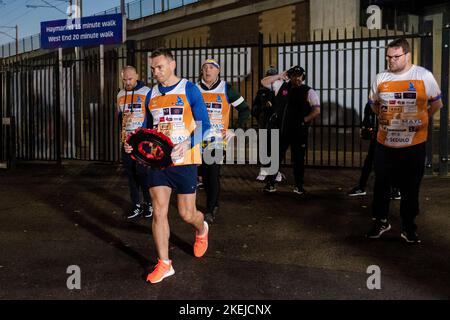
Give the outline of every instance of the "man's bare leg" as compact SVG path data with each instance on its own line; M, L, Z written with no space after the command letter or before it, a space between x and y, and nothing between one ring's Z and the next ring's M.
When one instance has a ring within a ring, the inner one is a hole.
M152 230L157 252L159 259L164 260L169 260L169 243L170 229L168 219L168 212L170 200L171 192L171 188L166 186L158 186L150 188L150 193L154 210L153 213Z
M188 223L192 225L196 229L198 234L201 235L205 233L204 226L204 216L201 212L197 210L196 205L196 192L191 194L178 194L177 198L178 206L179 213L183 220Z

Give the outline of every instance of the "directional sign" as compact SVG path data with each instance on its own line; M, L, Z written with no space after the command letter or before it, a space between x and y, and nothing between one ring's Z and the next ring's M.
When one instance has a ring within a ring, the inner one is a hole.
M109 15L102 15L71 19L57 20L41 22L41 47L45 49L87 46L96 46L102 44L115 44L125 42L125 20L121 14L113 14Z

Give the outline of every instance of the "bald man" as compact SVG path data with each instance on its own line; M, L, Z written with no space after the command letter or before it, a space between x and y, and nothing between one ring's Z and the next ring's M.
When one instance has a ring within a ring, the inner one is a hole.
M145 104L147 96L151 89L147 87L139 79L136 69L132 66L127 66L122 69L121 76L123 87L117 95L117 111L121 128L121 152L123 164L128 177L129 190L132 206L127 215L127 219L133 219L142 216L148 218L152 216L153 210L147 185L147 179L145 169L134 161L129 154L124 151L124 144L129 135L134 132L137 128L145 126L146 116L146 108ZM142 192L142 204L140 198L140 192Z

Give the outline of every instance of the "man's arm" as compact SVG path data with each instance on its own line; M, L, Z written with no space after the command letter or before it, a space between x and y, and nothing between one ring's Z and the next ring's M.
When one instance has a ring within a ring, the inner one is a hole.
M192 113L197 125L194 131L191 135L191 148L198 144L202 142L205 133L210 130L211 126L205 102L204 103L203 97L200 91L196 85L188 81L186 88L187 94L187 98L191 107Z
M312 106L311 112L305 117L304 118L304 122L307 123L311 122L312 121L318 116L319 116L320 112L320 105L314 105L316 106Z
M309 104L312 106L310 113L306 116L303 119L305 123L308 123L314 120L320 113L320 101L318 96L316 92L312 89L311 88L308 92L308 100Z
M425 87L427 94L428 98L429 97L428 101L430 106L428 109L428 113L431 118L441 107L442 109L443 103L441 97L441 91L432 73L428 71L425 76L424 79Z
M278 91L280 88L283 82L284 81L288 79L287 75L287 71L285 71L281 73L276 75L266 77L261 80L261 84L265 87L275 92L275 95L277 95Z
M146 96L145 103L145 117L144 121L142 125L143 128L147 128L152 129L153 127L153 118L152 114L149 109L149 104L152 92L152 89L150 89Z
M429 106L428 111L429 117L431 117L439 110L443 107L443 103L441 99L439 99L430 103L430 108Z
M373 101L375 102L370 102L371 104L371 108L374 114L375 113L377 115L379 115L379 111L380 103L377 101Z
M123 114L122 109L120 104L120 100L119 95L118 93L116 101L117 105L116 110L117 119L118 119L119 128L122 129ZM124 104L125 106L125 103Z
M228 100L231 104L238 112L238 122L237 127L239 128L243 128L250 115L250 111L249 107L247 103L238 91L234 90L232 87L227 84L227 89L226 91Z

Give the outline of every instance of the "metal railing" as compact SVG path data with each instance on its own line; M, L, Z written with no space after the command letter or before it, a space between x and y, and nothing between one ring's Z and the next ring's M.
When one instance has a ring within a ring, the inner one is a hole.
M260 84L260 80L269 65L277 66L280 72L298 63L307 70L306 84L315 89L319 96L322 112L312 126L309 137L307 165L333 167L361 167L368 145L360 137L362 111L368 96L368 91L377 73L385 68L385 47L388 42L401 34L376 34L369 38L346 32L346 37L322 35L312 41L300 42L292 40L263 42L261 37L253 43L233 44L214 46L196 41L185 43L169 43L177 63L176 75L197 82L202 61L206 58L216 58L221 66L221 77L238 90L251 107ZM137 62L140 76L150 86L154 83L149 67L149 54L153 48L132 49L116 48L105 51L104 66L104 93L99 85L102 81L98 47L85 50L79 58L72 53L64 54L62 76L58 71L57 55L53 52L46 57L0 63L1 92L9 92L1 101L3 114L16 118L16 142L17 158L27 160L57 160L57 158L102 161L119 161L119 126L115 113L115 100L120 84L120 70L132 55ZM411 43L412 61L417 64L432 70L432 57L428 51L434 38L428 33L404 35ZM427 153L427 166L431 171L436 164L443 165L438 157L447 156L447 147L438 145L448 143L441 136L448 131L448 123L441 121L438 134L432 134L434 123L430 123ZM232 110L230 122L232 127L236 122L237 114ZM257 128L256 120L252 118L246 125ZM443 96L448 98L447 87L442 86Z

